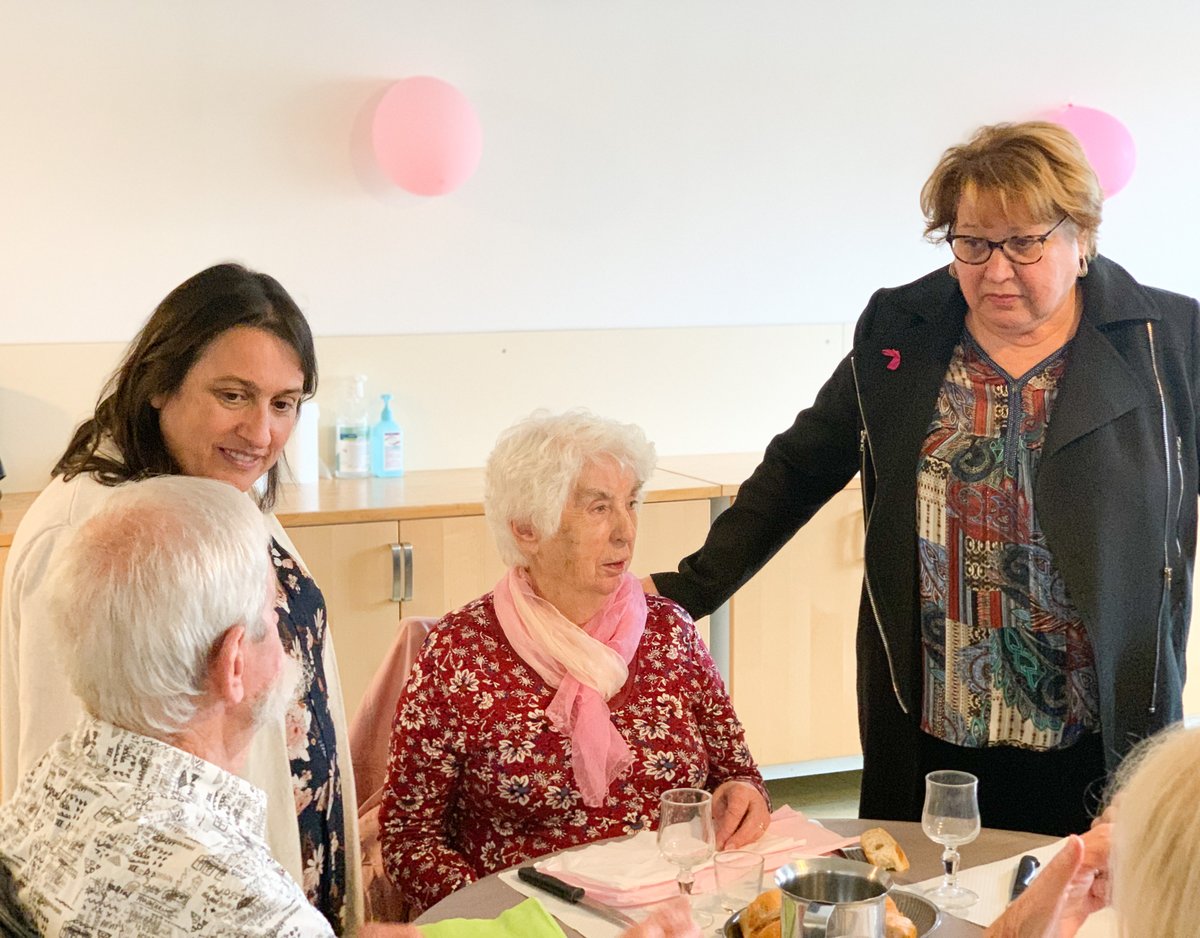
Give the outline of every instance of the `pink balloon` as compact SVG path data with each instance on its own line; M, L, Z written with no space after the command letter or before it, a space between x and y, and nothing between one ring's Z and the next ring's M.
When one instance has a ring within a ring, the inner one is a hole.
M1045 114L1044 119L1064 126L1077 137L1100 182L1105 197L1110 197L1120 191L1132 177L1136 160L1136 150L1132 136L1123 123L1111 115L1101 110L1069 104Z
M476 112L467 98L453 86L437 78L422 76L399 80L385 92L375 111L372 130L373 147L378 165L394 183L415 194L429 196L450 193L468 179L478 167L482 149L482 130Z

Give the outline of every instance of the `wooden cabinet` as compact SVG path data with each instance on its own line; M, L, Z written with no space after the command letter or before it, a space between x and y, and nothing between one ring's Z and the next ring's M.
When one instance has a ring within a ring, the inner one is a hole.
M837 494L730 602L732 701L746 729L748 745L759 763L765 767L860 756L857 721L855 636L863 567L861 491L857 483Z
M1183 710L1186 722L1200 725L1200 590L1194 586L1192 612L1186 658L1187 675L1183 695Z
M0 547L0 607L3 603L3 592L4 572L9 552L9 547Z
M289 527L288 533L325 595L330 630L334 636L348 715L353 713L380 661L395 638L397 624L402 616L438 617L490 591L505 571L482 513L438 518ZM673 564L703 540L710 520L708 499L646 503L642 508L633 568L639 574ZM401 544L412 545L411 600L393 602L392 547ZM699 623L705 638L707 622Z
M334 638L348 718L353 714L378 664L392 644L399 619L397 605L391 601L391 570L390 545L397 540L397 524L393 522L368 522L288 528L287 532L324 595L330 632Z

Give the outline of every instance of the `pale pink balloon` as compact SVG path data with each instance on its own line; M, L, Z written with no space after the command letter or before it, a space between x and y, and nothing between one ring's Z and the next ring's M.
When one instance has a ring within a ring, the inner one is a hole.
M420 76L399 80L385 92L375 111L372 130L373 147L378 165L392 181L412 193L427 196L447 194L457 188L475 172L480 161L482 149L482 129L477 115L469 100L455 87L437 78Z
M1136 150L1132 136L1123 123L1111 115L1098 109L1069 104L1043 115L1043 119L1059 124L1072 132L1078 139L1099 180L1105 197L1110 197L1123 189L1132 176L1136 161Z

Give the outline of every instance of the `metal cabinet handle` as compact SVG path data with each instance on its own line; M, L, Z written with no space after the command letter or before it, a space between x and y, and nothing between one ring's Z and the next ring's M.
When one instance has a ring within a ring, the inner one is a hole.
M413 560L413 544L405 542L391 545L392 561L392 593L391 598L393 602L406 602L412 600Z

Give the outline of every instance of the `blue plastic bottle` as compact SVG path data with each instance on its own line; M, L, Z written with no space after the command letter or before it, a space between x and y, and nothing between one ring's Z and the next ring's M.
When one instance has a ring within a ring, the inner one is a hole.
M377 477L397 477L404 475L404 452L403 431L393 418L390 407L391 394L381 394L384 404L380 419L371 429L370 438L372 474Z

